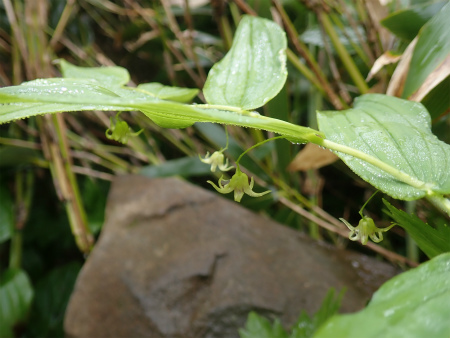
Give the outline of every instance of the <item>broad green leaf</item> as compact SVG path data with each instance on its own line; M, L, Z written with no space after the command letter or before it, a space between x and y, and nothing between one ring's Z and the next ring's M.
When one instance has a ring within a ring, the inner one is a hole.
M169 113L177 106L170 106L170 102L168 107L162 104L156 108L150 109L145 107L139 108L143 113L159 126L163 128L170 128L179 129L186 128L192 126L196 122L195 119L185 118L180 116L176 117Z
M16 269L9 269L1 273L0 280L0 337L13 337L12 328L17 324L24 320L30 307L34 292L28 276L24 271Z
M380 94L367 94L356 99L353 109L338 111L323 111L317 113L320 130L325 133L328 140L356 149L376 158L408 175L412 178L423 182L423 186L415 187L398 180L386 172L366 162L349 155L337 152L338 156L357 174L380 190L397 199L412 200L424 197L429 190L439 194L450 194L450 145L441 141L431 133L431 122L429 114L422 104Z
M113 91L107 88L97 81L89 79L73 79L53 78L51 79L39 79L23 83L22 85L1 88L0 96L1 102L49 102L54 103L59 102L63 103L68 102L82 103L89 102L89 98L95 98L99 100L106 98L108 99L121 97Z
M410 41L414 39L423 25L442 9L442 7L449 1L442 1L435 3L428 4L430 3L410 7L393 13L388 16L381 21L381 24L397 36L403 39Z
M279 320L275 320L272 326L270 321L263 317L251 312L248 317L246 325L244 329L239 329L239 334L240 338L288 338L287 334L284 330Z
M130 81L130 77L128 71L124 68L116 66L108 67L81 67L73 65L63 59L60 59L56 61L60 66L62 74L64 78L80 79L93 79L104 85L109 86L121 86L126 84Z
M101 86L95 80L78 80L62 79L43 79L27 82L19 86L5 87L0 89L0 124L33 116L50 113L91 110L116 110L118 107L106 105L93 104L89 101L102 100L105 102L113 98L121 98L117 94ZM124 108L120 110L134 110Z
M436 257L414 269L396 276L381 286L365 309L355 314L339 315L332 318L318 331L314 338L395 338L401 337L416 338L430 337L437 338L450 338L450 322L449 318L450 310L450 252Z
M0 184L0 244L10 239L12 235L14 227L13 201L11 195L6 187Z
M229 111L209 108L205 105L188 105L170 101L163 101L134 88L124 87L104 87L98 82L94 80L72 79L47 79L31 81L19 86L0 88L0 123L4 123L19 119L46 113L53 113L65 111L92 110L113 110L126 111L139 110L159 125L165 128L183 128L191 125L196 122L206 122L221 123L262 129L283 135L292 142L301 143L313 140L320 141L324 135L319 132L310 128L298 126L282 121L259 115L259 113L236 109Z
M408 214L405 212L397 209L384 199L383 202L388 209L387 214L400 226L405 229L414 240L422 251L430 258L446 252L450 252L450 227L444 225L434 228L420 220L417 216Z
M427 77L450 56L450 31L449 27L450 9L450 3L448 3L430 20L423 26L418 35L419 38L414 50L410 65L410 69L404 87L402 98L409 98L415 91L421 87Z
M34 116L42 115L50 113L69 112L75 111L98 110L114 110L118 108L114 107L110 107L106 106L102 107L94 105L84 104L68 104L37 102L14 102L10 103L0 104L0 124L10 122L18 119L22 119Z
M144 91L149 93L160 99L165 100L173 101L183 103L188 103L192 101L199 91L198 89L185 88L179 87L166 86L159 83L146 83L144 84L140 84L137 88Z
M232 47L223 60L213 66L209 74L203 91L207 102L213 105L225 105L237 107L248 110L257 108L262 106L275 96L282 88L286 80L287 75L286 64L286 52L287 44L285 34L277 24L269 20L255 17L243 16L235 35Z

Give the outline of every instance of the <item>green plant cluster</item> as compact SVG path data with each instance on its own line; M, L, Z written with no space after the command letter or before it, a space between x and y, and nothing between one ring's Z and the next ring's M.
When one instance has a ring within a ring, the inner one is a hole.
M192 56L193 67L180 60L181 66L192 78L199 89L164 85L155 81L132 85L129 72L124 67L78 67L60 58L57 62L63 78L44 78L35 72L34 80L0 88L0 123L16 122L24 130L22 119L46 115L35 122L46 148L46 162L30 151L28 161L49 169L65 207L76 243L83 253L91 251L95 228L83 208L83 200L71 162L71 153L66 141L68 133L75 144L82 144L83 140L67 132L62 115L53 113L89 111L120 112L110 122L105 138L127 144L133 142L135 150L153 165L141 170L150 176L207 174L209 165L214 174L217 168L225 174L216 183L208 181L220 193L234 193L234 199L240 203L244 194L283 201L287 205L296 202L324 216L315 205L286 183L284 170L291 158L289 148L291 144L313 144L333 152L364 182L369 184L391 198L410 202L424 199L442 213L438 220L445 220L450 216L450 147L447 140L436 137L432 129L446 128L450 104L446 95L449 74L450 38L446 23L450 13L450 4L434 3L393 13L382 21L385 26L404 40L405 51L385 90L369 94L369 86L362 76L361 68L371 66L370 76L379 76L380 84L387 79L380 66L392 63L392 55L385 53L375 61L368 42L363 39L349 16L347 20L357 38L352 38L345 29L336 30L343 25L339 17L317 7L307 8L315 15L327 37L321 41L331 60L330 71L338 84L333 86L310 51L321 46L314 38L314 29L306 30L299 40L301 23L293 21L284 7L276 0L274 6L285 29L265 18L270 12L263 5L258 13L239 1L229 7L237 26L232 43L227 22L217 7L213 12L221 18L220 31L228 51L222 60L213 64L203 84L201 61L190 51L165 0L161 2L168 20L162 20L157 11L153 14L157 21L149 23L156 31L166 24L179 40L184 54ZM450 230L442 221L431 227L417 217L399 210L383 199L389 215L431 260L385 284L374 297L366 309L355 315L330 317L338 310L332 294L328 295L322 311L312 319L303 314L291 337L397 336L406 331L412 337L432 336L448 337L450 329L444 314L449 313L450 291L447 281L450 245ZM3 242L10 240L10 262L0 281L2 318L7 318L0 327L2 335L10 336L15 324L25 320L33 298L33 287L21 264L22 242L21 229L11 211L12 197L0 206L6 210L0 236ZM137 112L144 123L168 129L183 129L195 127L195 131L208 136L217 146L226 137L226 146L201 158L187 134L164 132L165 137L188 156L161 164L156 156L142 150L144 141L151 143L152 137L145 128L135 133L130 127L126 112ZM286 102L289 65L309 81L313 90L310 98L323 97L327 103L315 106L306 125L289 117ZM344 220L350 231L347 238L367 244L369 238L379 243L387 228L377 227L372 217L362 215L363 207L360 212L362 219L356 228ZM274 325L252 314L241 337L290 337L277 321ZM21 172L16 175L16 202L30 204L33 175ZM75 263L48 275L46 282L50 284L68 275L69 289L80 266ZM99 163L129 170L122 158L100 151ZM253 143L238 144L239 134L237 127L252 128ZM337 68L337 64L348 73L348 85L343 85ZM165 57L170 50L177 57L170 40L164 40ZM233 131L231 138L226 131L205 123L223 124ZM266 158L274 150L278 160L276 167ZM411 27L404 23L418 13L423 13ZM255 178L270 189L260 193ZM309 232L319 238L317 227L312 225ZM342 236L344 230L335 225L334 231ZM357 64L349 53L356 55L363 66ZM9 16L13 32L20 32ZM356 6L355 10L363 18L362 9ZM234 174L229 177L225 173L234 168ZM56 304L55 309L62 309L65 304ZM0 190L4 197L9 194L7 190ZM36 293L35 306L40 304ZM308 327L302 334L299 327ZM266 173L280 171L276 176ZM61 34L56 26L54 35ZM97 171L87 171L103 177ZM313 181L319 177L312 172ZM17 48L25 47L18 42Z

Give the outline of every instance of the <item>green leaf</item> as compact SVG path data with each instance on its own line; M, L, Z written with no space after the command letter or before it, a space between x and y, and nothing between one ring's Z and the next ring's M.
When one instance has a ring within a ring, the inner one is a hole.
M13 200L8 190L4 185L0 185L0 244L10 239L13 233L14 227Z
M140 84L137 88L155 96L157 98L164 100L174 101L182 103L188 103L192 101L199 91L198 89L185 88L179 87L165 86L159 83L147 83L143 84Z
M341 305L341 301L344 294L344 289L337 295L335 295L335 288L330 288L327 293L321 305L320 309L316 312L312 318L309 317L305 311L302 312L299 318L294 326L293 326L291 334L289 338L310 338L328 319L337 314L339 309Z
M422 104L380 94L367 94L356 99L353 109L341 111L323 111L317 113L320 130L325 133L328 140L356 149L377 159L404 173L414 180L424 182L417 187L400 181L390 174L366 162L349 155L335 152L353 171L378 189L397 199L412 200L423 197L431 191L438 194L450 194L450 145L441 141L431 133L431 122L429 114Z
M244 329L240 329L239 332L240 338L287 338L288 336L278 319L274 321L273 326L270 321L263 317L258 315L254 312L250 312Z
M126 111L139 110L159 125L165 128L184 128L196 122L205 122L222 123L246 127L262 129L284 135L292 142L302 143L313 140L322 140L321 133L310 128L298 126L282 121L259 115L258 113L241 110L228 111L210 108L206 105L187 105L175 102L160 100L139 90L127 87L119 88L104 87L98 82L94 80L78 79L45 79L32 81L19 86L0 88L0 124L17 119L48 113L67 111L90 110L113 110Z
M406 98L412 95L416 90L420 88L428 76L450 56L450 30L448 26L450 15L450 3L448 3L429 21L422 27L418 36L418 41L414 50L410 65L410 69L404 87L402 97Z
M168 104L166 105L160 104L157 108L149 109L144 106L140 109L143 113L155 123L159 126L163 128L168 128L179 129L186 128L192 126L196 122L195 119L186 118L180 117L176 117L170 113L178 106ZM181 113L181 108L179 112Z
M438 338L448 338L450 334L450 322L449 318L450 308L450 252L436 257L414 269L396 276L381 286L365 309L354 314L346 315L339 315L331 318L318 332L313 338L334 338L338 337L353 338L396 338L400 337L417 338L429 337Z
M344 292L343 290L336 296L334 288L330 288L321 305L320 308L311 319L304 310L300 315L299 318L292 328L291 334L289 336L281 325L279 320L277 318L272 325L269 320L253 312L249 313L245 328L246 329L239 330L240 338L310 338L318 328L330 318L338 312Z
M209 74L203 91L207 102L213 105L225 105L237 107L248 110L257 108L262 106L275 96L282 88L286 80L287 75L286 64L286 52L287 44L285 34L281 28L273 22L265 19L248 16L244 16L241 21L236 32L232 47L223 60L213 66Z
M410 7L393 13L383 19L380 23L398 37L410 41L414 39L423 25L431 19L435 14L439 12L448 1L443 1L435 3L428 3Z
M399 210L383 199L383 202L389 211L385 211L398 225L405 229L414 240L422 251L430 258L446 252L450 252L450 227L443 225L434 228L420 220L417 216L408 214L406 212Z
M104 67L81 67L73 65L63 59L56 60L60 66L62 74L64 78L79 79L93 79L106 86L121 86L127 84L130 80L130 76L127 70L124 68L116 66Z
M9 103L32 102L64 103L68 102L82 104L95 100L104 100L118 98L122 97L111 90L107 88L97 81L88 79L71 79L55 78L53 79L39 79L23 83L22 85L1 88L0 96L1 102Z
M27 275L24 271L17 269L7 269L6 271L2 272L0 280L0 337L13 337L13 327L24 320L30 307L34 292L31 284Z
M38 115L50 113L92 110L116 110L117 106L110 106L106 103L113 98L121 98L116 93L102 86L94 80L78 79L77 80L56 78L58 79L40 79L28 82L18 86L0 88L0 124L3 123ZM125 107L121 110L132 110L134 109ZM103 102L107 104L99 104L91 102Z

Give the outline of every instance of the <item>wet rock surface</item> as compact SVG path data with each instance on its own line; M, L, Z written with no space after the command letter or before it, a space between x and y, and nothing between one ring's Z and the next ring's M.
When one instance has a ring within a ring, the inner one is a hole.
M319 244L302 234L245 209L239 205L200 188L175 178L152 179L135 175L118 177L112 186L106 211L106 221L99 240L79 276L66 313L65 328L67 337L154 337L213 338L238 337L237 329L243 327L249 311L256 311L269 317L280 317L284 325L291 326L303 309L311 314L316 311L329 288L347 289L343 302L342 311L354 311L362 308L379 285L397 272L393 267L362 255ZM363 264L372 266L373 270L360 269Z

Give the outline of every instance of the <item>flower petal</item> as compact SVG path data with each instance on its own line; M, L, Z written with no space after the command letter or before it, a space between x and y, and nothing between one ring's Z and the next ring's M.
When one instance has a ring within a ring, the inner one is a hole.
M227 171L234 168L234 166L229 166L228 168L228 158L227 158L224 164L220 164L219 167L220 170L223 171Z
M225 194L229 193L234 190L232 189L229 185L221 186L220 181L219 179L219 182L220 188L213 183L213 182L208 180L207 183L211 184L215 189L217 191L220 193Z
M234 192L234 199L236 202L240 202L244 194L244 191L243 191L239 189L235 189Z

